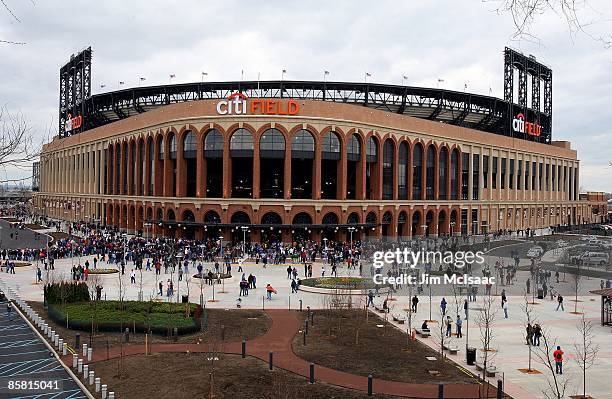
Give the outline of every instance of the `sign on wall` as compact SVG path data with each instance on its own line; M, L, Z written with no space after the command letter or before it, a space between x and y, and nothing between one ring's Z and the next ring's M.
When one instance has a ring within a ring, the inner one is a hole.
M299 103L295 100L289 99L289 100L263 99L250 99L242 93L237 92L232 94L225 100L221 100L217 103L216 108L217 114L222 115L245 115L249 114L254 115L297 115L300 110Z

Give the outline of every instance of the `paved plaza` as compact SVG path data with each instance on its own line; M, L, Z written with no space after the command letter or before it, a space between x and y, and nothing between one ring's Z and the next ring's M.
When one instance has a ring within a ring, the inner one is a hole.
M175 301L187 293L191 302L199 302L201 289L206 306L212 308L235 308L239 294L239 281L242 273L256 275L258 288L249 291L249 295L241 297L242 308L265 309L297 309L301 304L316 309L325 306L325 295L302 291L292 294L290 285L291 281L287 276L287 264L262 266L251 261L242 263L243 272L238 272L238 264L232 264L233 277L225 280L223 284L200 285L200 279L190 277L198 272L190 265L188 274L178 283L176 274L164 273L164 267L158 277L154 270L136 272L136 284L130 283L131 261L126 264L125 276L118 273L99 276L99 284L103 285L102 297L106 299L118 299L119 278L126 287L125 297L130 300L138 300L141 290L144 300ZM550 374L534 355L532 367L543 374L527 374L519 371L528 367L528 347L525 343L525 317L520 305L524 302L523 292L529 271L519 271L516 281L510 286L498 285L492 289L497 308L492 346L496 351L492 359L505 383L505 390L515 398L543 398L542 390L547 388L546 380ZM570 313L574 310L572 277L561 274L559 283L552 281L556 290L565 296L565 311L556 311L557 302L549 298L539 299L534 306L534 317L566 353L564 377L571 379L568 394L578 394L582 388L580 370L574 361L574 345L580 337L576 326L582 316ZM588 290L599 289L600 279L582 278L577 310L585 314L586 319L594 323L595 341L600 347L596 365L587 372L587 392L595 398L612 398L606 377L612 365L612 350L610 346L612 329L600 325L600 297L588 294ZM432 291L431 302L428 289L419 294L419 308L413 319L413 326L418 326L425 319L430 319L429 308L435 321L440 318L439 304L443 295L449 303L448 312L456 318L455 298L450 286L439 286ZM14 275L0 273L0 279L14 287L25 300L42 301L42 283L35 283L36 269L35 265L17 268ZM481 334L474 320L465 320L463 326L464 338L451 340L460 348L458 355L449 355L452 360L474 372L474 366L468 366L465 361L465 344L482 349ZM71 279L70 270L73 264L84 263L87 258L92 266L93 255L86 258L56 259L55 270L47 274L43 270L43 280ZM511 262L508 249L523 250L529 245L519 241L487 253L486 260L492 266L496 261ZM403 313L410 307L408 291L404 289L394 293L390 313ZM164 282L164 295L168 279L174 280L175 294L170 298L158 295L158 282ZM507 294L509 319L505 319L500 303L500 293L505 289ZM470 302L470 317L475 318L483 300L478 294L476 302ZM324 266L329 274L329 266L316 261L313 265L313 277L319 277ZM279 292L270 300L265 299L265 286L269 283ZM545 254L542 261L553 264L560 255L551 251ZM432 337L421 339L433 348L438 349L439 341L434 333ZM358 271L340 267L338 276L357 275ZM365 297L354 296L353 303L357 306L365 306ZM457 297L459 312L463 316L463 297ZM295 264L301 279L304 274L303 265ZM98 264L98 268L117 268L103 262ZM406 330L408 325L395 323L399 328ZM521 260L521 267L528 264L528 260ZM206 263L203 268L212 268L212 264Z

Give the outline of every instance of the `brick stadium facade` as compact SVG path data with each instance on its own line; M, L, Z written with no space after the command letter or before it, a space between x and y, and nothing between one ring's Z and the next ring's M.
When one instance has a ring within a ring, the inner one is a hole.
M479 234L500 229L518 230L595 221L593 213L578 195L579 160L568 142L539 143L355 105L320 101L277 99L273 105L252 106L253 99L244 99L252 113L231 114L215 100L200 100L167 105L68 137L55 139L41 151L40 190L35 196L35 206L50 217L110 224L128 232L202 238L208 236L260 240L279 235L286 242L298 237L348 239L350 231L355 239L371 236L410 236L454 234ZM292 100L297 104L297 112L287 112Z

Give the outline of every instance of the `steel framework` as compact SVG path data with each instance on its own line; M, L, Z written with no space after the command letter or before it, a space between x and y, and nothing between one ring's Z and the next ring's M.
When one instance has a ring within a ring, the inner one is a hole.
M542 135L547 143L550 141L552 133L552 70L544 64L537 62L534 56L527 56L510 48L506 47L504 51L504 99L508 105L508 113L510 114L507 131L512 132L511 126L513 116L520 112L527 118L542 126ZM518 88L517 93L518 104L514 102L514 79L515 71L518 71ZM531 84L532 94L530 105L528 101L529 79L531 77ZM544 88L543 98L544 104L544 109L541 108L541 88L542 84Z
M91 47L89 47L75 55L71 55L69 62L60 69L60 85L59 108L59 135L63 137L81 132L85 130L83 126L66 132L66 124L69 114L73 117L80 116L85 118L85 100L91 97L91 60L92 54Z

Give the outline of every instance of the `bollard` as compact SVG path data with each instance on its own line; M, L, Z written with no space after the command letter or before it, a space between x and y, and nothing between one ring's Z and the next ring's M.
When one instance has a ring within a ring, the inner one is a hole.
M80 346L80 333L76 333L75 336L75 345L74 347L78 349Z
M125 343L129 343L129 328L126 327L124 334L124 341Z
M272 371L273 369L273 352L270 351L269 354L269 370Z
M373 378L371 374L369 375L368 376L368 396L372 396L373 394Z
M43 331L44 335L47 335L48 328L48 324L45 323L43 327Z
M306 346L306 332L304 329L303 334L303 346Z
M63 343L62 354L64 356L68 355L67 354L67 343Z
M310 363L309 372L309 382L310 384L314 384L315 380L314 373L315 369L315 365L312 363Z
M85 342L82 346L82 355L84 358L87 354L87 346L88 346Z
M107 397L107 385L105 384L104 383L101 387L101 397L102 399L106 399Z
M443 384L439 384L438 387L438 399L443 399L444 397L444 386Z
M308 320L305 320L305 333L308 334L309 322Z
M300 298L299 303L299 311L302 312L302 301Z
M89 371L89 385L93 385L94 383L94 371Z
M176 342L178 341L178 331L177 327L174 327L173 330L173 341Z
M76 369L77 368L78 356L77 354L73 354L73 363L72 367Z
M245 358L246 354L246 341L244 338L242 341L242 350L241 352L242 358Z
M54 330L50 330L48 336L51 340L52 341L54 341L55 333L55 331Z
M96 393L100 391L100 384L101 382L99 377L95 378L95 391Z
M115 393L113 392L109 392L108 397L108 399L115 399Z
M310 319L310 323L311 327L314 327L314 312L311 312L310 317L311 321Z
M85 364L83 367L83 378L86 378L88 376L89 370L89 365Z
M57 345L59 350L62 350L64 345L63 339L59 339L58 341L58 345Z
M501 379L498 379L497 384L497 399L502 399L503 391L503 383Z
M79 359L77 363L77 367L78 373L82 373L83 367L83 360L81 359Z
M88 348L87 351L87 361L90 362L92 361L93 350L92 348Z

